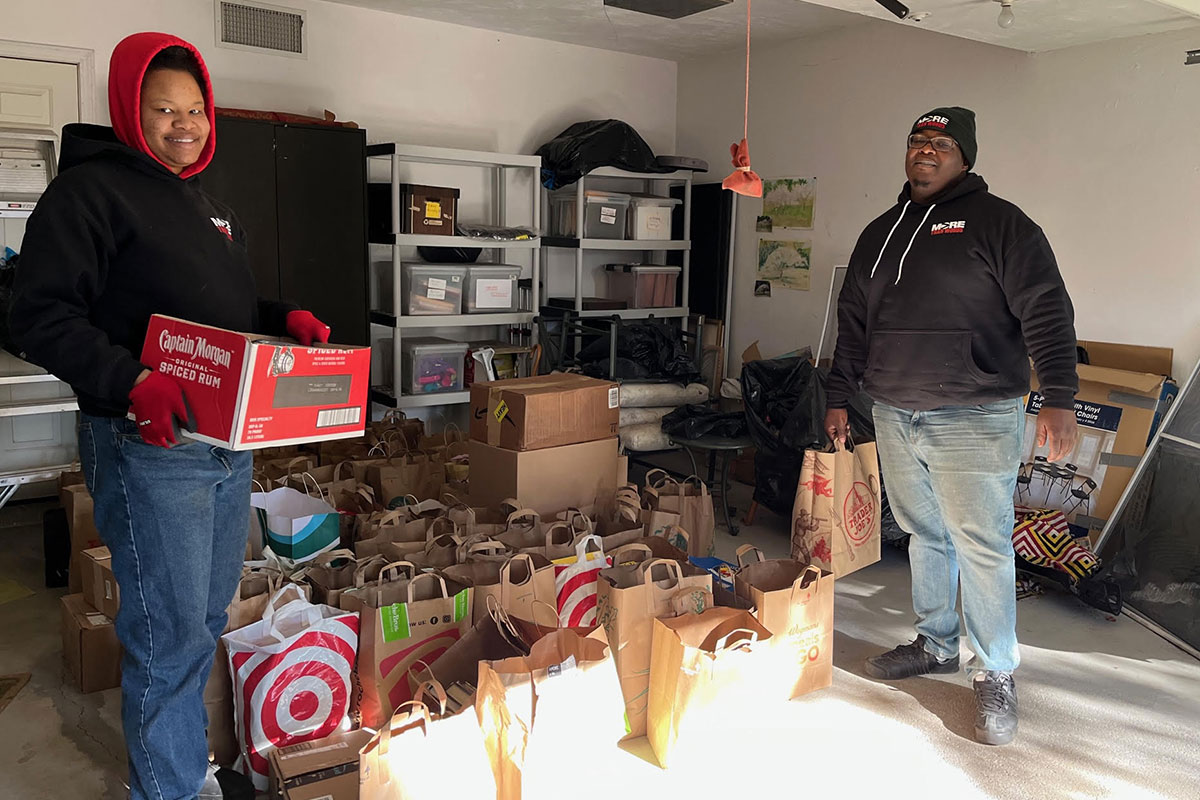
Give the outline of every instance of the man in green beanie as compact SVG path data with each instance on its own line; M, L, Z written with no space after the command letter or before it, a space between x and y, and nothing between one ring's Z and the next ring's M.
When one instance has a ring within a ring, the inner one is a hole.
M1041 229L1014 205L989 193L985 181L973 172L977 151L975 113L960 107L942 107L917 117L907 137L906 182L897 205L868 225L858 240L838 303L838 338L829 383L825 427L832 439L845 440L848 429L846 406L861 386L871 396L882 475L896 519L912 536L909 548L917 640L867 660L866 673L887 680L959 671L960 625L956 606L960 585L967 634L976 658L969 664L976 701L975 738L985 744L1007 744L1017 731L1017 699L1013 674L1018 665L1013 530L1015 490L1025 424L1023 397L1030 390L1030 355L1038 373L1037 445L1052 463L1069 455L1075 444L1076 345L1072 306L1050 246Z

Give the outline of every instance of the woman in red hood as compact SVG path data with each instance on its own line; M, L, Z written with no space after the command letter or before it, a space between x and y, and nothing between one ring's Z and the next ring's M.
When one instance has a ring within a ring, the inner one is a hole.
M257 298L242 231L232 211L202 192L195 177L210 163L216 144L212 87L203 59L191 44L170 35L140 32L123 40L112 53L109 81L111 127L66 125L59 170L28 223L10 317L12 336L28 358L73 386L80 404L79 448L100 534L109 548L122 599L115 627L123 647L122 710L133 800L185 800L223 796L208 762L202 693L240 572L248 527L252 456L177 437L177 426L188 418L181 387L171 376L148 369L138 359L151 314L163 314L223 328L295 337L304 345L328 340L329 329L304 310Z

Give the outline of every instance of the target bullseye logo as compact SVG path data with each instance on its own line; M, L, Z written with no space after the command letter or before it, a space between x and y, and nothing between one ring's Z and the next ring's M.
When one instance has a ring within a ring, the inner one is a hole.
M238 764L252 779L256 787L265 790L269 771L267 755L271 750L330 735L340 728L347 716L351 694L351 681L358 641L358 616L352 614L323 621L329 624L326 630L309 630L279 653L264 652L270 648L236 652L231 650L230 659L237 686L238 735L243 752Z

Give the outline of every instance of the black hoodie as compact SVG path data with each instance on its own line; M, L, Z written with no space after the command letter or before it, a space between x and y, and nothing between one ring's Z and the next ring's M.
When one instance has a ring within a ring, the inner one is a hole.
M986 403L1023 396L1030 388L1029 355L1033 358L1047 407L1070 409L1078 386L1072 306L1049 244L1041 229L1014 205L989 193L982 177L971 174L923 205L912 201L907 183L896 206L869 224L858 239L838 302L838 338L828 388L828 407L844 408L860 384L877 401L901 408L919 410Z
M144 366L138 361L151 314L163 314L228 329L273 334L284 334L286 313L295 307L258 300L241 229L230 210L202 192L195 178L181 179L155 160L118 142L111 128L92 125L66 125L58 174L40 200L27 224L10 317L12 336L27 358L73 386L83 412L99 416L125 416L129 406L128 395Z

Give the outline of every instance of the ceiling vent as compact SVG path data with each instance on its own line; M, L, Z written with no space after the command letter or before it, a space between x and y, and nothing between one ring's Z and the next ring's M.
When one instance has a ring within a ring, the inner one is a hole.
M293 57L306 57L306 11L241 0L217 0L215 5L216 17L216 41L222 47L285 55Z
M671 19L677 19L729 4L733 0L604 0L604 5Z

